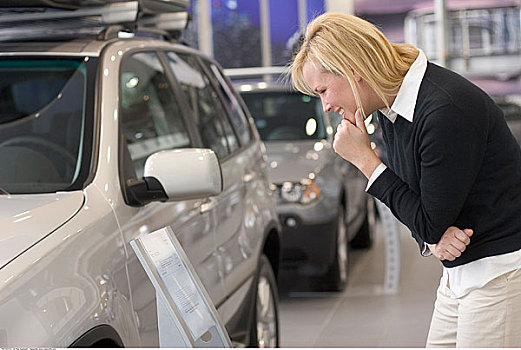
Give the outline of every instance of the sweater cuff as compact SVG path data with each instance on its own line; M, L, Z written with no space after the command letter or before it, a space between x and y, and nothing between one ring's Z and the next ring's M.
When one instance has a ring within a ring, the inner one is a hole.
M378 177L374 179L374 181L371 185L367 190L367 192L378 199L389 207L390 207L390 202L389 204L388 198L384 198L391 185L395 183L400 180L398 177L390 168L386 167Z
M380 163L376 169L373 172L368 181L365 191L367 192L376 179L384 172L387 167L384 163Z

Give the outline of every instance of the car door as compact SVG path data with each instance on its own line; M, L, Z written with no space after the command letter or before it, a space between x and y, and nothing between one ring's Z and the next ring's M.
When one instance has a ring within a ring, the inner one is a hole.
M243 191L242 208L242 225L233 234L233 238L217 235L217 248L229 252L228 257L235 268L230 270L224 277L225 289L226 293L236 300L243 298L259 266L259 258L265 238L263 218L266 208L271 205L266 202L272 202L268 188L265 153L261 151L260 143L256 142L246 115L231 85L226 79L221 69L212 61L203 59L202 64L215 79L215 85L227 112L226 122L231 124L241 144L241 149L235 153L230 161L232 171L242 176ZM235 314L238 306L232 300L229 304L226 314Z
M193 147L193 136L190 131L189 122L183 116L180 100L185 96L177 95L157 53L151 51L131 53L123 59L120 71L120 160L120 174L123 179L135 178L140 179L143 175L144 162L150 154L163 150L189 147ZM126 206L115 209L123 234L127 243L139 235L148 233L167 226L171 227L212 300L215 304L224 298L222 275L219 270L220 263L216 252L215 235L216 212L214 208L206 204L211 203L212 197L203 199L163 203L155 202L139 207ZM158 345L156 300L155 291L133 251L128 252L128 271L134 308L143 344L149 347ZM176 172L176 164L172 164L172 173Z
M247 169L249 161L248 156L241 147L239 139L229 118L227 108L223 103L218 81L215 80L215 73L204 66L197 56L179 52L168 52L167 56L171 67L179 82L186 96L185 100L190 102L190 107L203 147L213 149L218 156L221 166L224 185L222 193L216 197L216 204L217 226L215 232L217 252L221 262L221 268L226 296L230 297L248 277L252 276L254 268L245 268L243 262L253 260L252 253L244 254L244 247L238 243L245 240L244 222L246 202L245 183L251 180L251 173ZM225 320L230 316L227 312L224 316Z

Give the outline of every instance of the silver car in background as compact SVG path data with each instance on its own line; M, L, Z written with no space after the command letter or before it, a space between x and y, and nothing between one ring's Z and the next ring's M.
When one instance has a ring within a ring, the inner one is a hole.
M375 217L373 200L365 193L366 179L360 171L337 155L332 148L334 132L341 117L337 115L324 114L320 100L291 90L280 78L264 79L241 80L232 77L236 88L247 106L267 150L268 158L268 176L277 195L277 210L282 226L282 268L278 286L284 290L340 291L345 287L349 269L349 246L367 248L372 245Z

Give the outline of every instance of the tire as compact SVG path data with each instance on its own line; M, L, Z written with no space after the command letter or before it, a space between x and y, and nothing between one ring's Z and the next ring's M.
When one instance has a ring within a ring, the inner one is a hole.
M279 347L279 329L278 296L276 280L270 262L266 256L262 254L259 263L258 275L256 281L256 290L254 310L250 333L250 347L269 348Z
M369 197L367 203L367 210L366 215L362 224L357 234L352 240L350 244L353 249L368 249L372 247L374 240L375 231L376 223L376 208L375 203L373 198Z
M349 246L347 236L347 230L345 220L345 210L343 206L340 206L338 211L337 226L335 235L336 239L336 249L334 259L327 272L322 279L322 284L319 288L324 291L340 291L344 290L347 283L349 268Z

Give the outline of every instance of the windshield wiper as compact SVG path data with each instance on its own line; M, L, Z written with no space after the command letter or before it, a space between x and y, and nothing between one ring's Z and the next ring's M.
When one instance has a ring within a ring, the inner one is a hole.
M0 195L10 195L10 193L4 189L0 187Z

